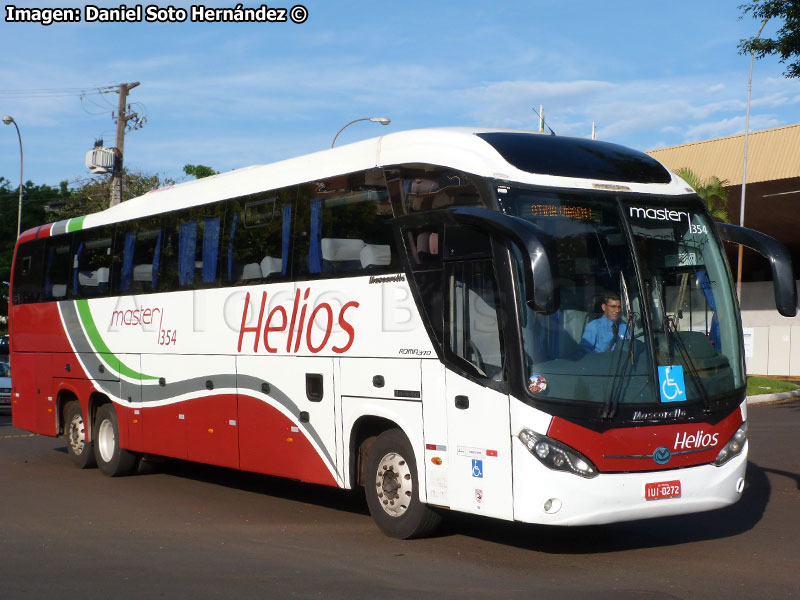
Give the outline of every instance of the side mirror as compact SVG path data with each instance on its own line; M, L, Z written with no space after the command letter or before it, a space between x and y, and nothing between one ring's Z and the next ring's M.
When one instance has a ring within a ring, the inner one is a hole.
M797 291L793 271L791 257L785 247L772 237L752 229L721 223L716 223L721 240L744 245L754 250L766 258L770 265L773 282L776 306L779 313L786 317L794 317L797 313Z
M523 266L527 304L536 312L551 313L559 307L559 295L554 280L555 265L552 260L555 254L551 237L542 229L536 225L523 219L487 209L470 207L451 207L444 209L410 214L395 218L396 236L402 228L423 227L441 223L450 223L473 226L515 243L520 247L529 260L523 260Z

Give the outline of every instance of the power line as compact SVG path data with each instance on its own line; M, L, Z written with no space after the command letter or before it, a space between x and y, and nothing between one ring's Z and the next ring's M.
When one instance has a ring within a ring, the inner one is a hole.
M100 94L109 93L116 90L119 86L103 86L99 87L93 86L86 87L64 88L50 88L10 89L6 90L0 89L0 97L9 98L31 98L54 97L62 97L95 94Z

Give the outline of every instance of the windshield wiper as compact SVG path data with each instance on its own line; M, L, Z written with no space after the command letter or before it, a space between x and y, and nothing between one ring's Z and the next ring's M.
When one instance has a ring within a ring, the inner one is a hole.
M615 367L608 399L604 406L600 416L604 420L610 420L615 416L625 386L624 377L628 365L624 358L624 343L629 340L630 348L630 365L632 369L635 361L634 341L633 338L635 329L636 315L632 310L626 282L623 272L620 270L620 288L622 292L622 297L628 317L628 321L626 329L626 333L623 337Z
M657 279L654 276L652 282L656 295L656 299L659 304L659 310L661 318L662 330L664 332L666 347L667 347L668 357L670 364L673 362L673 356L670 335L670 327L666 313L666 307L659 283Z
M635 346L633 342L636 320L636 314L632 310L629 293L624 275L620 270L620 285L622 292L625 305L626 313L628 316L628 324L627 329L631 339L630 350L631 365L633 365L635 361Z
M674 364L674 358L672 340L675 340L675 344L682 360L688 368L692 381L699 392L702 400L705 412L708 412L710 408L710 399L687 349L679 333L675 317L668 317L663 297L658 280L654 280L654 285L661 308L662 326L664 333L667 346L669 363Z
M689 352L685 344L678 331L673 319L666 318L667 326L673 329L674 334L673 338L676 342L676 346L684 363L689 369L690 375L695 386L699 391L704 408L704 412L708 413L710 410L710 399L700 376L696 368Z

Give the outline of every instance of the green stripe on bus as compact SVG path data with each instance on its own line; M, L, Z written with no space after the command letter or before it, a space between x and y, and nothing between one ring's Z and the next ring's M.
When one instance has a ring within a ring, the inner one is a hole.
M86 215L74 218L68 220L66 227L66 232L71 232L81 230L83 227L83 223Z
M108 348L98 330L90 311L88 304L88 300L76 300L75 302L78 314L86 332L90 342L94 348L96 353L105 353L110 354L118 360L119 364L119 373L132 379L145 380L154 380L159 378L157 377L143 374L132 369L126 365L114 354Z

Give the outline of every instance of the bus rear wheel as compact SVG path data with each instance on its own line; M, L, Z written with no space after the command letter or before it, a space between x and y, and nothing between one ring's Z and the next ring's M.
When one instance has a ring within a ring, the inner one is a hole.
M81 469L85 469L95 467L96 465L92 443L86 440L86 426L79 401L71 401L66 406L64 410L64 417L65 429L64 433L67 443L67 452L74 465Z
M94 443L95 459L100 470L106 475L112 477L130 475L138 466L139 458L137 454L121 448L119 440L119 432L117 416L113 404L108 403L101 406L97 411L94 432Z
M419 500L419 479L413 451L407 437L399 429L391 429L379 435L370 449L366 472L365 493L371 516L383 533L393 538L406 539L430 535L440 523L441 516Z

